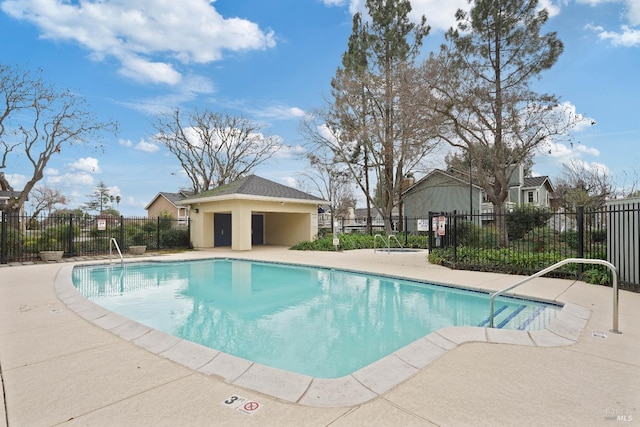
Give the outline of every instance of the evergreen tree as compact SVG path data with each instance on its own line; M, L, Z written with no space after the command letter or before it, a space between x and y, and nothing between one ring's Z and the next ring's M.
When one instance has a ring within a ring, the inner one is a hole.
M443 46L440 55L429 62L430 72L441 76L436 85L428 87L431 105L442 115L445 125L441 131L441 137L453 146L462 150L473 165L478 184L483 188L496 213L496 224L501 246L509 246L505 219L505 201L508 197L509 181L514 165L525 162L535 149L556 137L568 137L568 132L583 117L570 114L553 95L536 93L530 88L532 81L540 78L540 74L554 65L563 50L563 45L554 32L542 34L542 28L548 18L548 11L539 9L537 0L477 0L469 13L459 10L456 15L458 24L456 29L450 29L446 35L448 44Z

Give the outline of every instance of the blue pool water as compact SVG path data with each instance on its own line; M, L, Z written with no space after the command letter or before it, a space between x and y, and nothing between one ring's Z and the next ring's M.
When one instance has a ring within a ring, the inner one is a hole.
M390 277L295 265L228 259L212 259L198 261L137 263L124 266L90 266L74 267L73 284L84 296L105 308L153 328L257 363L320 378L335 378L350 374L363 367L438 329L449 326L488 326L489 298L487 294ZM496 301L495 326L502 328L529 330L543 329L559 310L559 306L500 296Z

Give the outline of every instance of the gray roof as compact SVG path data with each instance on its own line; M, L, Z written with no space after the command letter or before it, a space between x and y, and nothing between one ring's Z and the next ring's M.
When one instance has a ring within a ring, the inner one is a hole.
M545 181L549 179L549 177L547 176L539 176L535 177L526 177L524 178L523 187L539 187L543 185Z
M177 193L163 192L159 193L162 195L170 201L175 204L177 202L191 196L195 194L193 191L181 191Z
M196 199L240 194L244 195L268 197L288 199L310 200L321 202L325 201L320 198L290 187L266 179L255 175L248 175L250 176L240 178L233 182L195 195L189 199Z

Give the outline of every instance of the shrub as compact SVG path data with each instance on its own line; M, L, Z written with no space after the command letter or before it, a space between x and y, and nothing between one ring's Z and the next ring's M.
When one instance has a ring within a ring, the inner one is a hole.
M583 272L583 280L588 283L602 285L607 285L612 284L612 278L611 273L607 267L603 266L597 265Z
M592 230L590 233L590 238L593 243L606 243L607 235L607 230L605 229L600 229L598 230Z
M189 247L190 243L190 238L189 234L188 229L169 228L160 232L161 247Z
M577 231L571 230L567 230L569 231L562 232L560 235L560 239L566 243L568 247L574 250L577 249Z
M506 213L507 230L509 239L522 239L528 233L535 228L545 226L552 215L548 209L535 207L530 205L517 206L513 211Z

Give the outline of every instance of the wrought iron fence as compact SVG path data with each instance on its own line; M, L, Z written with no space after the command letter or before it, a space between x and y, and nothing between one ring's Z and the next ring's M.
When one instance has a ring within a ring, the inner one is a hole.
M563 259L570 258L604 259L614 264L620 273L620 283L627 285L628 290L640 288L640 240L638 229L640 214L640 202L613 205L601 210L587 210L579 207L574 211L552 211L518 209L502 214L491 212L427 212L420 218L397 217L391 218L392 231L404 247L425 248L442 254L444 264L455 268L523 274L532 274ZM600 266L589 266L571 264L555 272L558 277L583 277L583 273L593 276L589 281L607 283L609 272ZM381 219L367 227L366 221L348 220L338 220L338 233L385 234L384 224ZM508 245L501 244L496 224L503 221L508 238Z
M38 261L41 251L62 251L65 257L97 256L109 253L111 239L115 238L123 252L127 252L133 246L146 246L147 250L163 250L177 248L188 248L190 244L190 223L167 217L152 218L140 217L72 215L32 216L12 215L2 212L0 226L0 263Z

